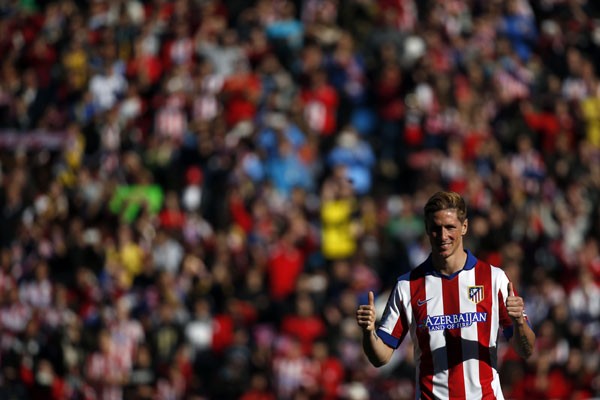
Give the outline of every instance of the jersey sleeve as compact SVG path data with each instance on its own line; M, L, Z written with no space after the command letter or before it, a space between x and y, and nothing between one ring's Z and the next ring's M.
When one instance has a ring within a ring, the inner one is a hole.
M408 282L399 281L394 289L390 294L379 325L377 332L382 341L392 348L396 349L401 344L409 329L409 324L407 314L405 307L407 294L403 293L403 288Z

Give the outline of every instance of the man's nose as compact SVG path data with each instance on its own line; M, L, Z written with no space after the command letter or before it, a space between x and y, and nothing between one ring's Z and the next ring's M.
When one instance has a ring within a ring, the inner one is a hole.
M441 236L442 240L443 240L447 239L450 235L449 236L449 231L447 229L443 228L441 230Z

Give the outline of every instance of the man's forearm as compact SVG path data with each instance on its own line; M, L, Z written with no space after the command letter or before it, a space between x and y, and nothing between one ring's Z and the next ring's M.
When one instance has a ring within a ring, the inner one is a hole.
M363 349L368 359L374 367L378 367L387 364L393 352L393 349L386 345L379 337L374 330L372 331L363 331L363 338L362 343Z
M514 328L512 340L512 345L516 352L522 357L526 359L532 355L535 343L535 335L528 323L524 322L518 323L513 325Z

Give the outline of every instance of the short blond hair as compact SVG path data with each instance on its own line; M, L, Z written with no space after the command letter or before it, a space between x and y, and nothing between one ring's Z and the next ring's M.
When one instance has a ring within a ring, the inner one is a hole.
M439 191L432 195L424 206L424 217L427 222L431 216L438 211L450 209L456 210L457 217L461 223L465 221L467 217L467 210L466 203L462 196L455 192L451 191Z

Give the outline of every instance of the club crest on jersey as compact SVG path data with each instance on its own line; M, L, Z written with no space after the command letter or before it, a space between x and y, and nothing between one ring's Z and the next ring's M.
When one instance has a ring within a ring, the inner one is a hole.
M469 300L476 304L480 302L484 299L484 287L481 285L478 285L474 286L469 286L468 289L468 296Z

